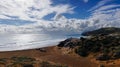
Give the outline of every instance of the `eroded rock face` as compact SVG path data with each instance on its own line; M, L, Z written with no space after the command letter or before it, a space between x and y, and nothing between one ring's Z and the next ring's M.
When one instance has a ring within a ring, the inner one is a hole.
M80 42L80 39L74 38L68 38L70 39L66 39L66 40L59 43L58 46L59 47L68 47L72 48L78 45L78 42Z

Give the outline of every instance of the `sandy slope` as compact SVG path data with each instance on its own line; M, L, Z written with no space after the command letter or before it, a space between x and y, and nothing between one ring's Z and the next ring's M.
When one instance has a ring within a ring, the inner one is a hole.
M98 67L98 64L96 64L92 62L91 62L89 58L83 58L76 55L72 55L65 53L64 52L62 49L58 49L55 45L54 47L49 47L45 48L46 50L46 52L42 52L39 50L35 50L37 49L30 50L16 51L4 52L0 52L0 58L9 58L14 56L18 57L16 56L25 56L34 58L38 61L42 61L40 60L45 61L49 61L55 63L57 63L70 66L71 67ZM34 66L39 67L38 63L37 65Z
M39 62L42 61L47 61L60 64L64 65L68 65L70 67L100 67L100 64L104 64L105 67L120 67L120 62L119 64L120 60L119 59L114 61L99 62L98 62L91 57L86 57L88 58L82 57L81 57L75 54L73 51L73 54L71 49L71 53L69 53L69 49L63 49L65 48L59 49L58 47L54 46L52 47L47 47L45 48L46 52L43 52L39 50L34 49L32 50L28 50L16 51L4 52L0 52L0 58L9 58L14 56L18 57L20 56L24 56L34 58L37 60L35 65L33 66L37 67L41 67L40 66Z

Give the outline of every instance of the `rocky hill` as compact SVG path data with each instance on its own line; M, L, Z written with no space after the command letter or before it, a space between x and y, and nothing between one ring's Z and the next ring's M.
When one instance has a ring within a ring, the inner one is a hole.
M112 27L108 27L99 29L92 31L84 32L81 34L85 36L94 35L101 35L102 33L102 35L115 34L120 34L120 28Z
M64 41L60 42L60 44L58 44L58 47L67 47L75 50L74 52L79 55L83 57L86 57L90 55L95 54L94 58L97 60L101 61L105 61L110 60L120 59L120 35L109 35L112 34L116 34L114 33L119 34L120 32L120 28L101 28L101 29L85 33L82 35L92 35L92 36L84 38L85 37L81 37L80 39L71 38Z

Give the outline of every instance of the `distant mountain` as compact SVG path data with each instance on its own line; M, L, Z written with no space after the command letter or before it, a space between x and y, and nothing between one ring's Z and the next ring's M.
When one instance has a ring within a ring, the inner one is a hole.
M85 36L94 35L102 35L115 34L120 34L120 28L112 27L108 27L99 29L92 31L84 32L81 34Z

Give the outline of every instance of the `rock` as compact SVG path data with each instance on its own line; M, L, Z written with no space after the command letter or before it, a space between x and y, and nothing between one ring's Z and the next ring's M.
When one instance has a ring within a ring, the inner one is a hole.
M85 41L86 39L83 37L80 38L81 41Z
M60 47L64 47L64 44L67 42L64 41L62 41L56 46Z
M66 39L66 40L59 43L58 46L59 47L67 47L72 48L78 45L78 43L80 40L76 38L70 38Z
M24 64L23 67L35 67L31 64Z

